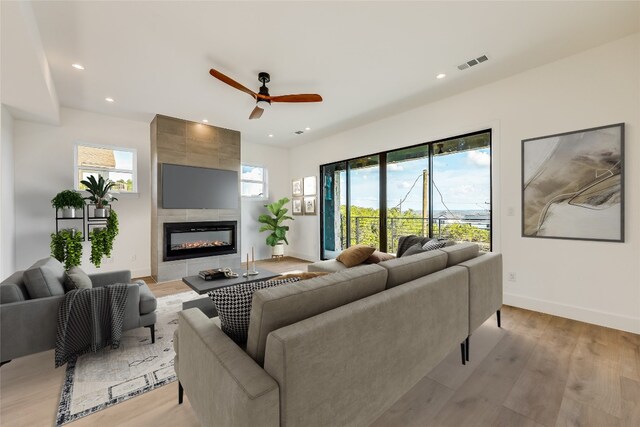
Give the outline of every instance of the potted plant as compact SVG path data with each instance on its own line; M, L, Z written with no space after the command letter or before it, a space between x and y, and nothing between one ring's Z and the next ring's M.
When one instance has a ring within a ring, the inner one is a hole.
M96 207L93 216L103 218L107 216L105 206L109 205L111 201L116 201L117 199L109 194L109 190L116 184L108 179L106 180L100 175L97 181L93 175L89 175L86 180L82 180L81 182L85 187L90 196L84 198L94 203Z
M283 207L285 204L289 202L289 199L285 197L273 203L264 206L268 209L271 215L267 214L260 215L258 219L259 222L265 224L260 228L259 232L268 231L272 232L266 237L266 244L272 247L272 256L276 257L280 257L284 255L284 245L282 242L289 244L285 234L289 230L289 226L282 224L287 220L295 220L291 217L286 215L289 210Z
M64 264L65 269L68 270L73 267L81 265L82 251L82 241L83 237L81 233L73 229L64 229L66 230L61 230L57 233L52 233L50 246L51 250L51 256L55 258L59 261Z
M62 210L62 218L76 218L76 210L83 209L85 205L85 201L82 197L80 193L72 190L64 190L56 195L51 201L52 206L57 210Z
M119 232L117 213L112 209L108 217L106 227L102 228L95 228L88 234L91 241L91 250L90 261L98 268L100 268L103 257L110 257L112 250L114 241Z

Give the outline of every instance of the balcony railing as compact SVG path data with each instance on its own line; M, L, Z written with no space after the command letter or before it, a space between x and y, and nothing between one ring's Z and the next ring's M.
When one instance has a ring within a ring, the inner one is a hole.
M477 243L481 249L486 251L490 250L490 223L488 219L461 219L435 218L433 226L432 235L436 238L444 238L460 242L469 241ZM387 229L388 253L396 252L399 237L409 235L427 236L429 227L429 217L393 217L387 219ZM379 247L380 235L379 218L371 216L351 216L351 240L350 245L363 244ZM341 244L344 249L347 245L346 218L341 216Z

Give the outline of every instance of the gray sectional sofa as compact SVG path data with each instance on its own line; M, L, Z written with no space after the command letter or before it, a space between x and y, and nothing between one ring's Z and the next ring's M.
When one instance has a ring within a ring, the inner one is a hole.
M58 310L64 298L65 290L64 286L65 272L63 265L54 258L45 258L24 271L18 271L0 283L0 354L2 363L27 355L55 348ZM131 271L116 271L89 275L93 287L104 286L116 283L128 283L127 298L123 329L127 330L142 327L150 327L152 342L154 341L154 327L156 320L156 298L144 282L131 282Z
M245 349L238 346L218 326L217 318L209 319L198 308L179 312L179 328L174 336L175 368L180 384L180 401L184 390L195 413L203 426L368 426L470 335L480 324L500 308L502 303L502 260L500 254L479 254L476 244L460 244L452 247L374 264L356 267L313 279L257 291L253 297L248 341Z

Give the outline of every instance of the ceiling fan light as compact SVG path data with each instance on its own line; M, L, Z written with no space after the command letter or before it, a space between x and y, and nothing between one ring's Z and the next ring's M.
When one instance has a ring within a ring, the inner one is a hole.
M265 100L258 100L256 104L257 106L258 107L262 109L266 109L270 108L271 104L271 103Z

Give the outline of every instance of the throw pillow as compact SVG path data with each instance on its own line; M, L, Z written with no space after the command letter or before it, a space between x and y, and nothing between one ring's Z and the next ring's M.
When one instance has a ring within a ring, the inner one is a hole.
M375 250L373 253L365 262L371 264L376 264L385 261L393 259L396 257L390 254Z
M356 245L348 248L343 251L336 259L338 261L343 263L346 267L352 267L361 264L371 256L375 250L375 248L363 245Z
M224 332L239 345L245 345L247 340L253 294L257 290L299 281L298 277L289 279L262 281L249 283L245 283L216 290L208 293L214 304L218 313L222 331Z
M435 239L429 241L422 246L423 251L428 251L442 248L446 246L447 241L443 240L435 240Z
M416 244L424 245L426 243L431 239L427 237L423 237L415 235L408 236L401 236L398 241L398 248L396 256L401 257L407 249Z
M302 272L298 273L293 273L287 274L277 277L271 280L283 280L287 279L296 278L302 281L302 280L306 280L330 274L329 272Z
M67 292L72 290L81 289L92 289L92 283L90 278L81 268L76 266L69 269L65 274L65 289Z
M409 256L421 253L426 251L422 248L422 243L416 243L404 251L404 253L400 256L403 257Z

